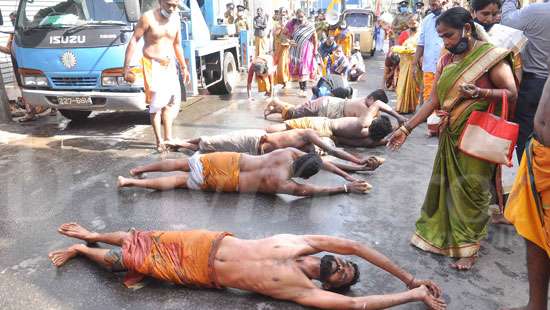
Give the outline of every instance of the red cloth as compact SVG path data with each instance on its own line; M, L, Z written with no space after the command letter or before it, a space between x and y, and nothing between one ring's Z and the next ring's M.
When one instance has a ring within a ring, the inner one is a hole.
M403 45L406 40L410 37L410 33L407 29L407 31L402 31L397 39L397 44L399 45Z

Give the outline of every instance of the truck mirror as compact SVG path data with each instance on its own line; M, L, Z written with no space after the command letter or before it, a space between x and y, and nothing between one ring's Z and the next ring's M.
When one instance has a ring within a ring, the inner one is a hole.
M0 10L0 26L4 25L3 24L3 17L1 9Z
M141 14L140 9L140 7L139 0L124 0L125 11L129 22L137 22L139 19Z

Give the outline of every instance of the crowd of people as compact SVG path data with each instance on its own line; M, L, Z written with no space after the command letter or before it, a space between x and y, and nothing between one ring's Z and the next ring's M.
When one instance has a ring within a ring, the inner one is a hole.
M521 9L514 0L471 0L470 11L457 5L445 10L440 0L429 0L429 13L418 6L416 15L409 12L409 3L404 1L391 25L381 25L376 33L390 35L390 48L386 62L385 86L397 92L396 110L391 107L385 90L379 89L362 98L354 98L348 82L355 64L357 78L363 77L362 60L354 59L353 39L344 21L332 22L319 12L315 23L308 21L304 11L298 9L292 17L283 7L275 13L271 29L269 19L260 8L253 20L256 54L248 73L248 95L255 76L260 90L267 95L264 117L280 122L259 130L198 137L181 142L173 141L170 129L172 106L177 99L168 86L150 80L146 85L158 147L181 148L197 152L189 158L161 161L129 170L130 178L119 176L119 188L136 187L160 190L184 189L217 192L280 193L298 196L330 195L349 193L365 194L372 190L372 185L352 175L357 171L374 170L385 162L379 157L359 157L336 147L374 147L386 145L392 150L399 150L416 127L430 118L437 118L435 129L439 142L431 179L410 243L422 250L456 259L449 266L458 270L470 270L475 263L491 222L513 224L520 235L526 239L530 298L527 309L547 309L550 266L550 84L548 80L550 47L550 3L533 4ZM413 301L422 301L431 309L446 309L440 286L428 280L419 280L376 251L357 242L328 236L279 235L260 240L241 240L226 232L194 231L178 232L136 231L101 234L89 231L74 222L60 226L59 233L85 241L107 243L122 248L110 250L79 244L49 254L56 267L78 255L82 255L113 271L129 271L124 283L131 286L147 276L180 284L211 288L234 287L318 308L381 309ZM458 146L469 119L476 112L490 111L495 104L503 117L519 123L520 131L516 154L521 164L506 206L503 197L500 165L462 152ZM161 7L145 14L139 22L127 52L127 60L131 57L136 41L144 37L144 67L149 63L159 62L168 77L160 82L174 79L176 62L165 63L166 50L172 49L186 81L188 75L182 55L178 32L160 31L173 26L165 21L175 9L177 1L160 0ZM359 297L341 295L359 280L359 269L354 263L329 255L319 258L312 255L323 251L343 255L355 255L387 271L402 281L409 290L399 294ZM310 80L319 81L312 89L314 97L305 103L293 104L275 97L274 85L297 82L303 94ZM509 48L496 47L491 29L499 24L522 31L527 40L522 50L517 42ZM323 169L340 176L348 182L338 186L327 187L294 181L311 177ZM143 178L146 172L176 172L180 174L157 178ZM489 211L491 204L500 205L500 212L492 217ZM326 153L348 162L332 162L323 157ZM228 5L227 21L237 23L240 16L234 18ZM164 32L167 40L161 40L150 34ZM499 108L505 97L511 109ZM269 55L270 36L273 40L274 51ZM414 113L410 120L399 113ZM132 78L126 62L126 78ZM312 281L321 281L321 289ZM395 127L388 116L395 118ZM165 132L161 134L161 119Z

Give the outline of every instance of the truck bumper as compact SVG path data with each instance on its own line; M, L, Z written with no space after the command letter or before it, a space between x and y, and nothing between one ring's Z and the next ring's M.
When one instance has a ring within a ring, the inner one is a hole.
M103 111L107 110L122 111L142 111L146 109L145 94L142 92L101 92L91 91L85 92L69 91L36 90L26 89L22 89L22 95L25 102L33 106L38 106L51 107L66 110L93 111ZM57 104L57 97L90 97L92 101L91 105L87 104L77 105L78 104L64 105Z

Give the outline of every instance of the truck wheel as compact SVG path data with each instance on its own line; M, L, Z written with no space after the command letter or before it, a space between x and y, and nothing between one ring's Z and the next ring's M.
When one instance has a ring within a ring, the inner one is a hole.
M208 91L212 94L217 95L225 95L231 93L235 85L238 76L238 70L236 64L235 58L231 52L225 52L223 62L223 79L218 83L208 87ZM213 75L216 76L216 74Z
M60 113L65 117L74 121L80 121L86 119L91 113L91 111L86 111L66 110L59 110Z

